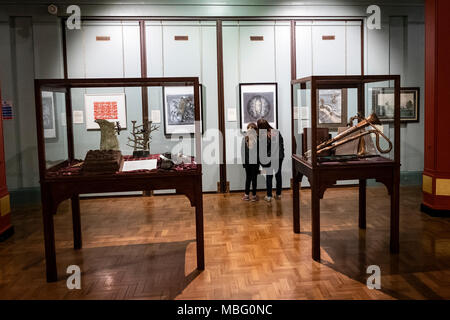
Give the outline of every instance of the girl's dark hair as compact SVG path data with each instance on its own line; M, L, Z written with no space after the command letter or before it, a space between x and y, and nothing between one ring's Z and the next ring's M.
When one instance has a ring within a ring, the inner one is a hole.
M257 123L256 125L254 122L251 122L247 125L247 129L251 129L249 128L256 130L258 129Z
M260 118L262 119L258 119L257 122L258 129L261 130L261 129L264 130L271 131L269 130L273 129L270 124L269 124L267 120Z
M257 133L258 129L258 125L252 122L247 125L247 130L252 129L254 129ZM245 137L245 141L247 145L248 147L249 145L249 137L247 134Z

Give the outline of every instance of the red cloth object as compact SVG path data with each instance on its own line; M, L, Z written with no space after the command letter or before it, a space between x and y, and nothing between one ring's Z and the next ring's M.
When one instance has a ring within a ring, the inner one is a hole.
M160 154L152 154L146 157L135 158L131 155L127 155L123 156L124 161L129 161L146 160L157 159L157 169L149 170L139 170L123 172L116 172L116 174L135 174L153 172L177 171L194 170L198 167L194 160L193 156L191 159L192 162L188 164L182 163L178 165L174 165L171 169L161 169L161 163ZM60 168L56 170L51 170L47 171L47 176L53 177L62 176L76 176L82 174L82 166L73 166L83 161L81 160L73 160L68 166Z

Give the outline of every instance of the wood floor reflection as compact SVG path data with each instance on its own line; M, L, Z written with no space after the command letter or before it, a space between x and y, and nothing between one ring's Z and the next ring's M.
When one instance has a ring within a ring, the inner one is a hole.
M432 218L420 212L421 190L415 187L401 187L400 236L400 255L389 254L389 198L383 187L368 187L367 231L360 231L357 224L358 198L357 188L328 189L321 203L321 239L322 263L311 260L310 191L302 189L301 216L301 235L292 232L292 197L289 191L283 193L283 199L269 204L263 201L253 203L240 201L241 194L208 194L204 196L206 271L196 272L194 210L183 196L93 199L81 201L83 237L83 250L73 251L71 220L69 202L63 203L55 218L56 241L59 282L46 284L41 215L39 207L25 207L12 214L16 235L0 244L0 299L438 299L450 299L450 220L446 218ZM82 290L67 290L65 269L70 265L79 265L82 271ZM365 271L369 265L378 265L381 269L381 290L369 290L366 285L368 275Z

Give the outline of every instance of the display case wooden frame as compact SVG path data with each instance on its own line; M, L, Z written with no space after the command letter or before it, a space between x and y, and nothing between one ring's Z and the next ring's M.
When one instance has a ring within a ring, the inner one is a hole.
M400 75L372 75L370 76L313 76L291 81L291 115L293 162L292 168L293 172L293 228L295 233L300 233L300 194L299 189L303 176L307 177L311 185L312 237L312 258L320 262L320 200L323 196L326 189L336 184L337 180L359 180L359 228L366 229L366 179L375 179L386 186L391 197L390 230L390 252L399 253L399 194L400 160ZM394 160L380 156L363 160L359 160L344 162L334 162L318 163L317 158L317 140L318 116L311 117L311 162L296 154L297 146L295 136L294 103L294 86L299 84L301 89L306 89L306 84L310 82L311 96L310 115L317 115L317 95L318 89L335 89L354 88L358 89L358 112L366 118L365 111L365 84L384 81L393 81L395 106L394 117Z
M181 85L199 87L198 77L172 77L170 78L132 78L76 79L55 79L35 80L35 94L38 152L45 248L47 282L57 281L57 271L53 217L60 203L67 199L71 199L74 245L74 249L81 249L82 245L79 194L167 189L175 189L177 193L186 195L190 201L191 206L195 207L196 221L197 265L198 270L204 270L204 250L201 151L201 137L199 103L199 91L194 89L195 111L195 125L196 169L181 171L169 171L159 170L136 174L131 173L109 174L91 176L81 175L56 176L49 174L54 170L68 165L74 160L74 143L72 117L71 88L126 87L142 87L145 93L150 86L177 86ZM42 115L42 91L64 92L65 96L68 159L54 167L46 168L45 142ZM148 112L143 107L143 124L148 123Z

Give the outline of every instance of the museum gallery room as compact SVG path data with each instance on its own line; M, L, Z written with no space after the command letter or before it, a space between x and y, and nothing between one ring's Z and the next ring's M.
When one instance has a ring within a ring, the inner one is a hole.
M0 300L450 300L450 64L449 59L450 0L329 0L311 1L239 0L40 1L3 1L0 5Z

